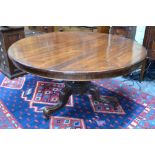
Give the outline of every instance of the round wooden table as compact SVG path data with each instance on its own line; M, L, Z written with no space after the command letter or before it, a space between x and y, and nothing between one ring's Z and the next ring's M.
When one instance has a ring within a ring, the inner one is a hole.
M59 99L59 103L55 106L50 106L45 108L44 111L45 116L49 117L53 112L63 107L67 102L71 94L91 94L94 102L105 102L105 98L100 96L100 94L96 85L89 81L111 77L119 76L130 72L141 65L145 60L147 53L146 49L135 41L122 37L115 35L105 34L101 33L87 32L58 32L56 33L50 33L37 36L29 37L16 42L10 47L8 52L11 59L16 66L22 70L36 75L48 78L55 79L60 79L65 81L65 86L60 92ZM112 101L114 108L118 107L117 106L115 101Z

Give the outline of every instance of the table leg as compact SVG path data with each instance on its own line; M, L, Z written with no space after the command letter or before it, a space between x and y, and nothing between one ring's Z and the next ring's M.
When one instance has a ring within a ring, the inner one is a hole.
M95 102L99 102L103 103L110 104L115 108L113 109L117 109L118 103L115 98L111 97L106 98L106 96L100 95L100 93L98 87L94 84L90 82L83 82L85 81L79 82L74 82L70 81L72 82L67 82L66 81L65 86L60 92L59 97L59 101L57 105L53 106L51 106L44 108L43 112L47 119L48 118L49 118L52 113L60 109L66 105L68 101L70 96L73 95L81 95L88 94L92 95L93 101Z
M47 119L48 118L49 118L52 113L60 109L66 105L70 96L71 96L72 92L71 87L67 86L69 87L65 86L60 92L59 97L59 101L57 105L53 106L45 107L43 111L43 112Z
M100 99L100 95L99 90L97 86L91 84L89 90L88 90L90 94L91 94L94 101L99 101Z
M89 91L91 95L94 102L99 102L109 104L111 104L116 111L118 106L118 100L117 102L116 98L110 97L106 98L106 96L100 95L100 93L98 87L95 85L91 85Z

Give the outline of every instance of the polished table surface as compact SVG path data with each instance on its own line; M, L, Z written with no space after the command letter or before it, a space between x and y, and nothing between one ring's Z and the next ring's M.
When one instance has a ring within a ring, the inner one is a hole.
M100 79L108 77L118 76L129 72L133 70L140 64L145 60L147 53L146 49L135 41L122 37L115 35L91 32L56 32L35 36L29 37L16 42L9 49L9 57L13 60L14 64L24 71L32 73L37 75L54 79L61 79L69 81L88 81L96 79Z

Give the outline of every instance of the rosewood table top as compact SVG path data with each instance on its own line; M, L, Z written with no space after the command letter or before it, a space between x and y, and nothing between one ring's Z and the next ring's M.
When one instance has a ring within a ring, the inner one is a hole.
M19 40L10 47L8 52L9 56L17 67L23 70L37 75L54 79L61 79L69 81L88 81L96 79L100 79L108 77L118 76L129 72L139 65L145 60L147 53L146 49L135 41L116 35L107 34L91 32L54 32L30 37Z

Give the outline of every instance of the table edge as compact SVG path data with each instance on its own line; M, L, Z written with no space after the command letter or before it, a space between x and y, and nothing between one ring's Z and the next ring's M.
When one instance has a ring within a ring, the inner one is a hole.
M126 67L113 70L103 71L98 71L80 72L71 72L61 71L51 70L41 69L30 66L28 66L17 61L13 59L9 56L9 57L12 61L15 66L21 70L25 71L25 72L33 74L39 76L51 79L61 80L72 81L87 81L98 80L106 78L110 78L120 76L125 75L131 72L143 64L144 61L146 61L146 57L143 59L139 61L134 64L127 66Z

